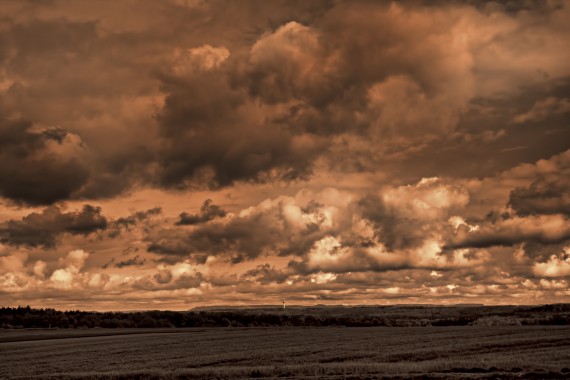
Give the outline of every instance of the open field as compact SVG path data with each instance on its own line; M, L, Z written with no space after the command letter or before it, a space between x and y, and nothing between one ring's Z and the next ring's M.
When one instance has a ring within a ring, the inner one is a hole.
M88 379L109 378L123 379L186 378L307 378L352 379L385 377L390 378L476 378L570 378L570 326L466 326L462 327L436 327L402 328L377 327L359 328L331 327L242 328L151 329L141 330L130 329L55 330L0 330L0 378L18 379L33 378L84 378Z

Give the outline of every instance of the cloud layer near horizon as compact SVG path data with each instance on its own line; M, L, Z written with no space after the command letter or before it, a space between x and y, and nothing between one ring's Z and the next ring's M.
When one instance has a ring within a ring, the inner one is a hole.
M0 299L4 304L96 309L186 308L208 304L276 303L283 294L294 303L449 303L458 302L519 303L570 302L570 249L570 8L566 2L464 2L276 1L140 1L136 8L124 1L54 2L6 1L1 3L0 45Z

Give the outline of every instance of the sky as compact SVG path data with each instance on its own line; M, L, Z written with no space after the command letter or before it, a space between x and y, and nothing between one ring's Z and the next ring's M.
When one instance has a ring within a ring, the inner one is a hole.
M198 306L279 304L282 298L295 305L482 304L538 304L570 301L570 1L372 1L30 0L0 0L0 305L92 310L187 310Z

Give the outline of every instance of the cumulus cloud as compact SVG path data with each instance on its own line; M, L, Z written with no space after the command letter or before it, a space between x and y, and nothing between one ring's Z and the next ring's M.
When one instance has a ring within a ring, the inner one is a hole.
M255 96L259 96L265 101L270 103L283 102L293 99L312 98L318 95L323 85L326 75L327 68L324 53L319 41L318 32L309 27L293 21L280 27L274 32L261 37L251 48L250 57L251 68L248 73L251 77L250 90Z
M442 251L442 236L450 231L448 215L463 208L469 201L468 192L461 186L450 184L436 178L422 180L415 184L395 187L386 187L377 195L371 195L351 201L336 203L334 197L327 199L322 194L318 195L326 204L312 200L311 195L302 191L295 197L280 197L266 200L255 206L244 209L238 213L230 213L224 219L204 218L199 215L194 215L202 224L190 223L192 228L178 228L158 229L151 231L147 237L149 251L163 255L167 261L177 257L190 257L202 264L210 257L217 257L234 264L257 259L261 257L284 256L290 257L289 270L307 274L322 271L336 273L364 271L383 271L415 267L422 268L444 268L478 264L482 262L477 254L462 252L446 256ZM272 272L271 276L279 275Z
M9 255L4 256L0 256L0 269L3 273L10 272L20 272L24 270L25 264L28 259L28 254L25 252L16 252Z
M33 270L34 275L35 275L40 278L44 278L46 273L46 266L47 266L46 262L42 261L43 260L39 260L35 262L35 263L32 270Z
M372 271L384 271L405 268L409 266L406 256L401 254L387 251L381 244L370 247L364 247L360 248L347 246L343 246L337 238L331 236L327 236L316 242L305 258L301 261L294 260L289 263L290 267L303 274L316 273L338 273Z
M444 218L455 211L463 209L469 202L469 193L467 189L460 185L452 183L448 183L436 177L431 178L423 178L417 184L402 186L394 188L389 188L383 191L382 197L385 204L392 212L397 214L402 217L407 218L423 220L432 220L438 218Z
M570 249L566 248L564 253L564 257L560 257L553 255L545 262L535 263L533 267L533 271L537 276L546 277L565 277L570 276Z
M89 253L80 249L74 250L69 252L65 257L59 259L59 263L65 265L66 268L73 268L74 271L78 271L84 266L85 260L89 257Z
M373 225L373 236L389 251L398 251L404 249L421 247L428 239L437 239L446 230L447 220L450 215L463 209L469 202L469 192L463 186L446 182L438 178L425 178L413 184L394 187L386 187L377 195L369 195L360 199L357 204L360 210L361 217Z
M71 289L73 286L75 281L81 277L80 272L84 265L86 260L90 254L80 249L71 251L65 257L60 259L59 262L65 267L55 270L50 277L50 281L55 288L66 289Z
M198 271L196 267L191 264L187 261L182 261L171 265L161 264L157 267L157 273L153 276L144 276L138 279L134 284L134 288L149 290L159 290L194 289L199 288L203 281L203 275Z
M228 59L230 53L228 49L224 47L215 47L207 44L200 47L189 49L185 51L176 51L175 54L173 69L175 74L182 75L188 74L194 71L207 70L211 70L215 69Z
M385 81L373 85L368 91L368 105L371 122L371 136L384 147L388 141L400 149L413 145L425 146L432 140L440 137L444 133L452 130L457 126L459 119L459 109L450 106L450 100L444 96L429 96L413 78L403 75L389 76ZM422 134L415 133L421 125Z

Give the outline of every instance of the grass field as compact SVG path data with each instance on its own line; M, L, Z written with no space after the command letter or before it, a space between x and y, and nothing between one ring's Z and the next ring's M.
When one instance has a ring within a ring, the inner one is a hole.
M382 377L393 378L561 378L570 378L570 326L523 326L483 327L468 326L460 327L391 328L387 327L353 328L239 328L124 330L115 329L71 330L0 330L0 378L84 378L88 379L109 378L121 379L192 378L228 379L241 378L289 378L370 379Z

